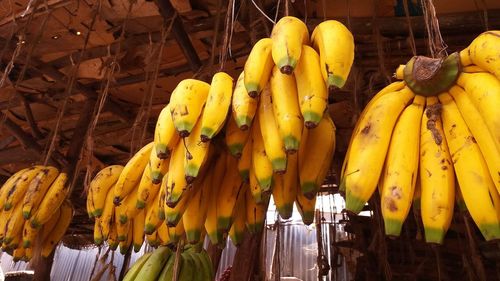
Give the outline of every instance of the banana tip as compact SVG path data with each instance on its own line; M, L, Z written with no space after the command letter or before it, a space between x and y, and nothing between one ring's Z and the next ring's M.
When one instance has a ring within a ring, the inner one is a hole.
M201 138L201 142L205 143L211 140L212 139L208 136L202 134L200 137Z
M258 96L258 92L256 91L249 91L248 94L251 98L256 98Z
M117 197L114 197L113 202L115 206L120 206L121 202L121 200L119 196L115 196Z
M291 75L293 72L293 67L289 65L285 65L281 67L280 70L281 73L287 75Z
M318 124L314 122L310 121L306 121L304 124L307 129L315 129L313 128L317 127Z

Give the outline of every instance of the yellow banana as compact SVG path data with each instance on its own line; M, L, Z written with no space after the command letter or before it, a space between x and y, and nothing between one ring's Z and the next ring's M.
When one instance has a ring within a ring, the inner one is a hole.
M270 197L270 193L268 192L263 193L262 188L261 188L259 183L255 174L255 171L251 165L249 173L249 188L254 200L257 204L261 204Z
M157 120L154 137L154 144L157 157L161 159L166 159L170 157L171 152L179 140L179 135L178 135L173 122L170 104L167 104L162 110L159 115Z
M320 58L320 64L322 67L322 76L328 87L329 93L333 94L333 91L337 88L342 88L347 80L354 58L354 38L350 31L341 23L335 20L328 20L322 22L315 27L311 36L312 45L319 52Z
M192 197L200 190L196 189L196 191L192 186L191 188L185 191L184 192L182 198L178 201L174 207L170 207L167 203L164 207L165 209L165 220L168 226L176 226L181 220L184 213L188 205L188 204L192 199Z
M35 244L37 239L37 235L38 235L41 228L36 228L32 227L30 221L25 219L24 223L22 235L22 244L24 248L33 248Z
M227 165L223 181L218 193L216 209L217 209L217 227L221 232L226 233L229 229L231 225L233 212L236 203L240 197L240 196L244 196L243 182L239 174L237 167L237 160L233 157L226 153L226 165Z
M48 239L50 239L50 236L56 226L61 218L61 208L59 208L52 216L48 222L44 225L41 231L40 240L42 242Z
M136 208L137 196L138 195L137 190L133 191L127 195L119 206L115 206L115 216L118 221L122 224L126 223L128 220L134 218L139 212L141 210Z
M169 237L169 241L172 243L177 243L185 234L183 223L182 219L175 227L168 227Z
M166 194L166 201L167 205L174 207L177 203L182 197L185 190L188 189L188 184L186 180L184 164L186 156L184 141L180 141L174 149L169 165L169 170L168 174L166 178L165 186Z
M441 114L440 105L436 97L428 97L425 110L422 118L420 136L420 170L419 174L421 195L420 196L420 204L421 214L425 232L425 236L426 242L442 244L445 235L450 225L453 214L453 210L455 198L455 178L451 156L445 138L440 116Z
M320 59L319 56L314 49L304 44L301 58L294 73L296 79L298 99L300 110L303 117L306 128L310 129L316 127L322 117L324 112L327 108L328 93L324 82L321 75Z
M138 252L141 248L144 241L144 235L145 215L145 210L141 210L133 219L133 242L134 252Z
M267 157L271 162L273 171L277 173L284 173L286 170L286 154L283 140L280 136L278 129L278 126L274 117L273 109L273 105L270 88L266 86L261 95L261 99L258 110L258 117L259 125Z
M495 141L498 148L500 145L500 114L498 114L498 110L500 107L500 81L491 74L489 73L462 73L458 78L457 82L465 91L474 105L478 110Z
M4 236L3 243L9 244L14 238L14 237L19 235L22 232L24 221L22 214L22 204L17 204L12 210L12 214L8 217L7 222L5 228L5 232ZM4 229L1 229L0 231L4 232Z
M269 38L262 38L253 46L245 63L244 70L244 85L248 94L252 98L256 98L267 84L274 64L272 56L273 41ZM250 126L247 121L244 125ZM251 108L251 105L247 107ZM238 119L236 119L237 123Z
M23 217L28 220L31 216L37 209L41 201L46 193L48 189L59 174L59 171L56 167L47 166L40 170L35 177L30 183L22 202L23 208Z
M185 150L184 148L185 153L183 165L184 165L184 169L178 169L184 171L185 180L187 184L190 184L197 178L201 168L202 168L206 161L208 157L210 146L209 139L205 142L199 140L203 138L202 133L202 123L198 122L193 129L189 137L185 138ZM205 110L201 111L205 113Z
M118 241L127 241L129 237L128 238L131 229L133 228L133 220L126 220L128 221L122 224L121 221L120 223L118 217L115 216L115 221L114 223L116 227L117 233L117 237Z
M232 242L235 246L239 246L243 241L244 236L246 228L245 224L246 220L246 204L245 195L242 196L242 198L235 207L235 212L232 224L228 234Z
M151 142L139 150L127 163L123 169L113 189L114 191L114 204L119 205L124 198L135 189L140 182L144 171L148 163L154 143L155 142Z
M310 199L315 196L322 184L330 168L330 167L335 149L335 133L336 129L334 124L327 111L317 127L313 129L304 129L305 132L303 137L304 141L299 151L299 171L300 185L303 195Z
M104 238L102 233L101 220L100 218L95 218L93 235L94 243L95 244L99 246L103 244Z
M495 75L497 79L500 79L500 59L498 55L500 52L500 31L495 30L484 32L474 39L468 48L461 53L461 57L465 57L468 59L461 59L466 62L469 61L473 63Z
M349 149L349 157L345 160L344 178L340 180L345 184L346 196L346 209L355 213L359 213L376 188L381 172L389 144L393 129L398 117L408 103L414 96L413 92L406 87L401 90L394 92L387 93L379 98L361 114L361 116L356 125L356 129L353 133Z
M295 200L296 205L300 215L301 215L303 223L307 225L309 225L314 221L315 213L316 200L317 198L316 196L311 199L306 198L300 189L299 187L297 190L297 196Z
M25 249L21 246L19 246L15 249L14 249L12 257L13 261L16 262L20 261L25 255Z
M133 228L131 227L129 227L128 232L126 236L127 239L119 242L119 246L120 252L122 255L125 255L128 251L132 245L133 239Z
M233 118L229 118L229 119L226 125L225 134L225 141L230 153L235 157L240 158L242 154L245 145L248 141L250 133L249 129L245 130L241 130L236 124Z
M302 55L302 45L309 45L309 34L306 24L297 18L290 16L285 16L278 21L273 28L271 35L272 43L272 57L275 64L280 70L284 74L288 75L292 74Z
M259 233L263 228L265 223L267 210L269 202L270 201L266 199L262 204L257 204L253 198L251 193L248 189L245 193L246 220L246 225L249 232L255 234Z
M31 181L35 178L38 173L45 167L42 166L33 166L25 172L22 175L13 185L11 188L6 190L5 201L1 202L4 210L7 211L13 208L17 204L22 201L27 191Z
M425 103L425 97L417 95L410 106L406 107L397 121L393 131L382 174L381 186L382 190L381 199L381 208L385 226L385 231L386 235L400 236L402 225L407 216L411 206L418 170L420 126L416 127L415 124L421 124L421 120Z
M210 89L210 85L202 81L194 79L184 79L176 87L171 95L170 102L170 107L173 123L180 137L184 138L188 136L199 118L202 110L207 98Z
M252 141L248 140L243 148L241 155L238 160L238 169L241 177L243 181L248 182L249 182L249 173L251 168L252 154Z
M491 176L499 194L500 192L500 143L495 142L486 125L486 123L480 113L475 107L467 94L463 89L457 86L453 86L449 91L455 102L463 118L476 141L480 149L488 167Z
M102 235L104 240L107 240L111 233L110 234L111 229L110 229L113 224L114 226L115 207L113 203L114 195L113 189L109 189L108 194L107 193L101 217L99 218Z
M272 191L273 196L278 212L283 219L288 219L292 216L293 208L293 204L295 200L296 196L297 189L299 181L298 164L298 159L299 155L297 154L288 154L288 161L287 170L285 174L281 175L275 174L274 177L274 185Z
M161 181L158 183L153 183L151 176L152 173L149 162L142 175L137 191L137 196L136 209L143 209L154 200L155 197L158 193L161 185ZM162 175L163 173L162 179L166 176L169 164L169 160L165 159L166 163L162 165L161 170Z
M270 89L272 97L273 113L278 129L279 135L283 142L286 153L293 153L298 151L300 145L303 125L302 117L299 105L295 76L282 74L277 67L274 66L270 80Z
M109 235L107 238L107 243L110 249L114 251L117 249L119 243L117 235L117 231L115 223L112 223L109 228Z
M252 164L251 168L256 178L263 193L270 193L271 186L272 182L273 168L272 164L266 152L265 147L264 141L261 132L261 130L258 119L252 129Z
M250 128L257 109L258 99L252 98L248 93L244 83L245 75L242 71L237 81L232 97L232 116L238 127L242 130L247 130ZM251 66L254 67L261 67L259 66ZM272 59L271 62L272 65Z
M64 173L60 173L47 192L41 202L39 207L37 211L30 220L31 227L37 228L46 223L57 209L61 206L68 194L70 185L71 184L67 183L68 178L67 174L63 172Z
M182 217L184 228L186 234L187 242L192 244L196 244L200 241L201 233L206 219L207 209L210 194L212 186L211 186L213 179L213 173L208 173L203 179L200 183L202 185L194 188L200 189L193 195L191 199L188 203L185 211Z
M61 240L66 232L70 224L73 217L74 211L73 207L69 200L65 200L61 206L59 220L48 236L46 240L43 241L41 253L42 257L48 257L52 252Z
M6 202L6 198L8 193L8 190L11 190L14 184L18 182L19 178L27 171L31 169L33 167L29 167L21 170L15 173L4 183L0 189L0 211L4 210L3 209L3 203Z
M169 234L169 230L168 226L164 223L162 223L159 227L156 233L157 233L158 238L157 239L159 240L159 244L163 245L167 245L171 242L170 239Z
M157 157L157 152L155 147L153 146L150 156L149 161L146 167L148 170L150 174L150 179L152 184L160 184L164 175L165 175L168 170L169 163L169 159L161 159Z
M160 225L165 219L164 214L163 200L161 200L162 195L166 195L160 191L156 196L152 204L146 206L145 212L146 218L145 216L145 221L144 230L145 234L150 235L156 231ZM159 213L163 212L163 214Z
M94 211L92 215L96 217L100 217L102 213L108 192L113 188L119 177L124 167L120 165L113 165L105 168L98 172L97 174L91 182L89 186L89 193L88 197L90 197L91 205L93 207Z
M8 211L6 211L0 210L0 243L4 240L5 236L5 231L9 218L10 218L13 211L12 209Z
M227 166L225 153L221 153L218 157L218 161L215 162L214 170L213 171L212 182L209 188L208 195L207 194L208 202L206 219L204 225L207 233L212 244L217 245L223 242L222 232L218 230L217 223L217 199L219 195L219 191L222 184L224 180L225 171Z
M489 174L488 169L479 148L461 115L458 108L452 98L447 92L438 96L442 106L442 116L443 128L452 159L456 175L464 201L470 214L484 237L487 241L500 238L500 225L489 191L494 185Z
M231 104L233 89L233 78L224 72L219 72L213 75L206 103L201 120L201 141L206 142L212 139L221 129L225 122L229 108Z

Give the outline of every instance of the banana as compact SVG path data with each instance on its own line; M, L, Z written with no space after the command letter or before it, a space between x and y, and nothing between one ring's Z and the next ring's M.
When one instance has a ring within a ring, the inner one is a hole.
M165 218L164 209L164 201L161 197L165 195L161 190L156 196L154 200L150 205L146 206L145 212L146 218L145 216L145 221L144 232L149 235L156 231ZM165 182L165 177L164 180Z
M11 190L14 184L16 184L21 176L27 171L31 169L33 167L29 167L21 170L15 173L10 177L8 179L2 186L0 189L0 211L3 211L3 202L6 202L6 198L8 193L8 190Z
M36 228L32 227L30 221L26 220L24 223L22 235L22 244L24 248L33 248L37 239L37 235L39 234L40 228Z
M126 235L126 240L120 241L119 244L120 253L123 255L127 254L132 245L133 239L133 228L131 227L128 228L128 232ZM134 222L129 222L130 224Z
M87 191L86 206L87 214L90 220L91 219L96 217L92 214L95 212L95 209L93 205L92 204L92 190L89 188Z
M327 108L328 93L321 74L320 60L319 56L314 49L305 45L303 47L301 58L294 73L296 81L299 106L306 128L310 129L316 127L322 118L324 112Z
M263 228L265 223L267 210L269 202L268 198L263 202L261 204L257 204L253 198L251 193L248 189L245 193L246 220L246 226L250 233L255 234L259 233Z
M300 189L299 187L296 192L297 196L295 202L300 215L301 215L303 223L306 225L309 225L313 223L315 215L315 211L316 201L317 197L316 196L311 199L306 198Z
M199 255L193 251L188 250L184 252L185 254L190 256L191 260L194 262L194 266L193 270L194 274L194 279L191 280L195 281L206 281L211 280L210 278L210 274L203 265L200 255Z
M200 141L200 138L203 138L202 131L202 122L197 122L191 133L185 140L185 150L184 163L183 161L184 168L178 170L184 170L185 180L186 184L190 184L197 178L201 168L202 168L208 158L209 151L210 145L209 139L205 141ZM205 113L205 110L201 111Z
M250 133L250 129L242 130L238 127L233 118L229 118L229 119L226 125L225 134L225 141L230 153L236 158L240 158L243 152L245 146L248 141Z
M233 78L224 72L219 72L213 75L205 107L201 119L201 142L207 142L213 138L221 129L225 122L231 103L233 91Z
M9 244L14 238L14 237L19 235L22 232L24 221L22 214L22 204L17 204L12 210L12 214L8 217L7 222L5 227L5 232L4 236L3 243ZM1 229L0 231L3 231L4 229Z
M2 250L8 252L6 251L11 251L19 247L23 247L24 249L23 240L23 234L13 237L15 238L9 243L3 243L2 246ZM24 233L24 228L23 231Z
M101 216L99 219L100 226L102 234L104 240L107 240L110 235L111 227L114 223L115 211L115 207L113 203L114 195L113 189L109 189L108 193L106 196L105 202Z
M93 235L94 243L95 244L99 246L103 244L104 238L102 233L101 220L100 218L95 218Z
M420 136L420 162L419 183L421 192L420 199L420 203L421 215L425 232L425 238L427 243L435 243L442 244L445 235L450 225L453 214L453 209L455 198L455 178L451 156L446 142L440 116L441 114L441 107L436 97L428 97L426 104L425 113L422 118Z
M258 121L264 144L265 152L272 165L274 172L282 174L286 171L286 154L283 140L280 136L274 115L272 98L270 88L266 87L262 92L258 110Z
M272 54L273 40L269 38L262 38L253 46L245 63L244 70L244 85L249 97L256 99L267 84L274 64ZM253 104L249 104L247 107L251 110ZM245 126L250 126L249 122L245 121ZM240 100L244 102L244 99ZM237 123L238 119L236 119Z
M74 214L74 210L72 205L69 200L65 200L60 208L60 214L58 222L52 230L48 236L46 240L43 241L41 253L42 257L48 257L52 252L61 240L66 232L70 224Z
M442 116L443 128L454 166L455 172L465 204L474 221L487 241L500 238L500 228L499 219L489 193L490 188L494 185L489 174L488 169L478 146L468 128L451 96L446 93L439 95L439 99L442 105Z
M210 193L212 189L213 173L208 173L203 179L200 187L196 187L194 188L199 189L187 204L186 209L182 217L184 227L186 234L187 242L192 244L196 244L200 241L201 233L206 219L208 202L210 197Z
M155 197L158 193L162 182L158 183L153 183L151 176L152 172L150 163L148 163L143 173L137 189L137 196L136 209L145 209L146 205L151 204ZM167 173L169 162L167 159L166 162L161 169L162 176L161 178L163 179Z
M125 241L126 243L129 237L130 231L133 227L133 220L126 220L128 221L122 224L121 221L120 223L117 217L115 217L115 219L114 223L116 227L117 233L117 237L118 241L122 242Z
M178 224L174 227L168 227L169 237L169 241L172 243L177 243L183 237L185 233L184 229L183 222L181 219Z
M246 75L242 71L238 78L232 97L232 116L238 127L242 130L247 130L250 128L258 106L258 99L250 97L246 89L244 79Z
M306 25L300 19L290 16L284 16L274 26L271 34L272 44L272 57L275 64L280 70L284 74L288 75L292 74L298 63L303 53L302 45L309 45L309 33Z
M245 196L241 196L242 198L235 207L235 211L234 215L233 222L229 231L229 236L232 243L236 246L240 246L243 240L245 233L246 225L245 227L246 217L246 203Z
M158 231L156 231L151 234L146 234L146 241L149 245L150 246L154 248L158 247L160 245L166 245L160 242ZM168 236L168 233L167 234Z
M177 86L172 93L170 99L170 109L174 126L180 137L184 138L188 136L199 118L206 101L210 89L210 85L202 81L194 79L183 79Z
M13 185L11 188L6 190L6 194L5 199L1 204L2 204L4 210L7 211L11 209L23 199L27 191L31 181L35 178L38 173L45 167L41 166L33 166L21 175L17 181Z
M303 125L303 121L300 109L298 98L296 81L294 76L282 74L277 67L274 66L270 80L270 89L272 100L274 118L276 122L279 134L284 146L285 151L289 154L298 151L300 145Z
M114 222L108 227L109 229L109 234L107 238L107 242L110 249L114 251L118 248L119 243L117 235L118 235L117 232L116 225Z
M244 182L249 182L249 175L251 167L252 162L252 141L250 140L245 143L241 155L238 160L238 168L240 176Z
M303 144L300 149L299 154L299 176L301 189L304 196L310 199L315 196L322 184L330 168L330 167L335 149L335 135L336 129L334 124L330 117L328 112L326 112L317 127L313 129L304 129Z
M259 120L257 120L252 129L252 164L251 168L253 172L251 171L255 176L261 189L261 192L269 195L272 183L273 166L266 152L265 146L259 123Z
M166 159L170 157L171 152L179 140L179 135L178 135L172 119L171 106L170 104L167 104L162 110L159 115L157 120L154 137L154 144L157 157L161 159Z
M206 219L204 225L206 231L212 244L217 245L223 242L222 236L222 232L219 231L217 225L217 199L219 196L219 192L223 183L226 167L227 167L226 162L227 157L224 155L227 153L221 153L218 157L218 161L216 161L213 169L212 182L208 188L207 197L208 198Z
M21 259L26 262L27 262L31 260L33 256L33 249L31 248L25 248L25 253L23 258Z
M199 192L199 189L194 189L196 188L192 187L191 188L185 191L184 192L182 197L177 203L174 207L169 207L167 203L164 207L165 209L165 220L168 226L176 226L181 220L184 213L187 207L189 202L191 201L193 196L198 192Z
M495 75L497 79L500 79L500 59L498 55L500 52L500 31L493 30L484 32L474 39L468 48L461 53L461 58L463 57L467 58L461 60L467 64L467 61L473 63Z
M285 174L281 175L275 174L274 177L274 185L272 191L272 193L278 212L283 219L287 219L291 218L293 210L293 204L295 200L299 181L298 164L299 166L298 159L299 155L297 154L288 154L288 161L287 170Z
M421 120L425 103L425 97L416 95L412 103L402 113L397 121L393 131L382 174L381 187L382 191L381 198L381 208L385 226L385 235L399 236L401 231L402 225L407 216L411 206L418 170L420 127L415 128L415 124L421 124Z
M157 280L165 265L171 256L173 252L167 247L160 247L153 252L142 267L137 276L134 280L151 281Z
M138 214L140 210L136 208L137 196L137 190L134 190L126 196L122 202L119 206L115 206L115 216L118 222L122 224L126 223L128 220L133 218Z
M32 227L37 228L46 223L57 209L62 205L69 192L70 185L71 184L67 183L68 178L67 174L63 172L59 174L55 181L52 184L41 202L37 211L29 221Z
M345 184L346 196L346 209L355 213L359 213L376 188L381 172L385 158L389 145L390 139L393 129L398 117L408 103L414 96L413 92L406 87L401 90L384 94L362 113L356 125L356 129L353 133L349 150L349 158L346 160L343 179L340 180Z
M157 280L174 280L174 275L178 276L182 259L180 260L179 261L179 266L176 269L175 267L176 256L172 254L171 256L164 267ZM174 269L178 270L174 273Z
M137 260L127 272L123 280L124 281L134 281L140 271L146 263L147 261L153 253L149 252L150 253L146 253L137 259Z
M169 164L169 159L161 159L157 157L157 153L156 148L157 147L153 146L150 156L149 161L146 167L148 170L150 174L150 179L152 184L160 184L162 180L162 179L168 170Z
M195 263L190 254L186 252L181 253L182 263L178 278L179 281L198 281L195 277L197 270L193 269L195 268Z
M161 224L158 228L157 232L158 240L159 240L161 245L167 245L172 242L170 240L168 226L165 224L167 223L161 223Z
M188 189L188 184L186 180L185 173L184 163L186 156L184 142L180 141L174 149L173 153L170 160L169 169L165 184L166 196L166 201L167 205L174 207L182 197L185 190Z
M498 109L500 106L500 81L491 74L489 73L463 73L458 77L457 84L463 88L476 108L478 110L495 141L499 150L500 150L500 114L498 114Z
M495 142L486 125L486 123L480 113L475 107L467 94L463 89L457 86L453 86L449 91L468 127L475 139L480 149L488 167L491 176L499 194L500 192L500 143Z
M139 150L127 163L123 169L113 189L114 193L114 204L119 205L124 198L135 189L140 182L143 173L148 163L153 146L155 142L151 142Z
M217 227L221 233L227 233L232 223L233 214L236 203L241 196L244 196L244 191L247 190L243 188L244 185L237 168L237 160L226 152L226 164L227 166L222 184L219 189L216 206L217 212Z
M14 210L6 211L0 210L0 243L2 243L5 237L5 232L9 218L10 218L13 211Z
M120 165L113 165L105 168L98 172L91 182L89 186L89 193L88 197L90 198L91 205L94 210L92 215L96 217L100 217L102 213L108 192L114 186L118 179L124 167Z
M40 237L42 242L51 238L49 238L51 234L61 218L61 208L59 208L53 215L48 222L44 225L43 226Z
M30 219L31 216L37 209L48 189L59 174L59 170L57 168L49 166L45 166L42 170L40 170L33 180L30 183L27 190L22 202L23 208L22 212L25 219Z
M133 242L134 252L138 253L141 248L144 241L144 235L145 215L145 210L141 210L133 219Z
M260 186L256 176L255 173L254 169L250 166L249 177L249 188L253 198L256 204L261 204L271 195L267 192L268 193L263 193L262 189Z
M329 93L333 94L334 89L343 87L348 77L354 58L354 39L352 33L341 23L335 20L328 20L322 22L315 27L311 36L312 45L319 52L320 58L320 64L322 68L321 74L328 87Z
M25 250L22 246L15 249L14 249L12 257L13 261L13 262L17 262L21 260L25 255Z

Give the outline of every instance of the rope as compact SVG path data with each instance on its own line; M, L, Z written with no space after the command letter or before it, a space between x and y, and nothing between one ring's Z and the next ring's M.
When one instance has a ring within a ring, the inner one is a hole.
M403 4L408 26L410 39L410 48L411 46L413 56L415 56L417 55L415 39L411 22L408 4L409 3L405 0L403 0Z
M432 0L421 0L423 13L425 21L426 28L428 36L428 42L430 53L433 58L443 58L448 55L446 51L447 46L444 41L440 32L439 23L436 14L435 8Z
M251 0L256 9L267 19L272 23L275 24L276 22L271 19L255 2L254 0Z

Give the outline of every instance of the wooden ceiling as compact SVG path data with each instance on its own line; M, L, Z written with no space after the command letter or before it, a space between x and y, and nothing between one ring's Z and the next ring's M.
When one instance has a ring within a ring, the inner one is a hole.
M73 192L74 202L83 209L83 176L88 167L91 174L104 165L124 163L139 146L151 140L156 118L169 99L170 93L181 79L193 76L208 81L214 72L222 70L237 78L254 41L270 34L272 23L264 14L274 19L283 15L287 6L288 13L304 19L311 30L324 19L336 19L345 23L355 35L356 47L355 63L347 85L333 97L330 109L338 130L338 143L334 167L340 165L357 115L370 97L390 81L396 66L406 62L414 54L411 47L414 40L417 54L426 55L428 51L425 21L413 4L421 1L409 1L410 17L405 17L402 1L373 0L341 1L316 0L288 1L248 0L174 0L166 1L122 0L4 0L0 2L0 133L0 173L4 178L23 167L37 163L43 163L49 153L49 163L63 167L72 166L81 159L78 169L78 179ZM442 34L449 53L465 48L473 38L486 29L500 29L500 0L442 0L435 3ZM78 213L84 221L84 212ZM330 180L336 182L334 173Z

